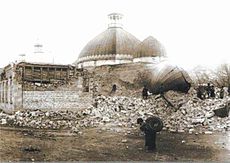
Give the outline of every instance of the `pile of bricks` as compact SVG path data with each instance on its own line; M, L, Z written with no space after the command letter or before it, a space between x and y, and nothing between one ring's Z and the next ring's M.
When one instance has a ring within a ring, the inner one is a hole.
M11 115L6 114L2 112L0 114L0 124L5 125L9 125L25 127L51 129L68 129L76 133L80 133L83 128L90 127L97 127L103 130L113 130L119 132L132 132L132 129L138 127L136 123L137 118L141 117L145 119L150 116L158 116L164 121L164 130L171 132L187 132L193 134L210 134L214 132L225 132L230 131L230 116L222 118L215 116L214 110L224 106L226 103L230 102L230 98L228 95L223 99L209 99L201 100L197 98L194 90L192 90L187 94L183 94L170 91L164 94L165 96L175 107L170 106L159 96L150 96L146 101L140 98L121 96L103 96L101 95L96 97L94 104L86 109L75 111L39 111L41 110L34 111L30 110L24 111L18 111Z

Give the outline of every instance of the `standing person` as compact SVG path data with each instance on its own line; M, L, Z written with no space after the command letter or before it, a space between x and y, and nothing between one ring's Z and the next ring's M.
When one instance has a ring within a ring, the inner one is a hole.
M157 132L161 131L163 127L163 123L160 118L153 116L148 118L147 118L145 122L144 122L142 118L138 118L137 121L138 124L140 124L140 130L144 132L145 134L145 147L148 152L152 152L156 150L156 132Z
M145 84L144 87L142 91L142 95L143 99L147 99L148 97L148 90Z
M145 122L144 122L142 118L138 118L137 121L138 124L140 124L140 130L144 132L145 134L145 149L149 152L154 152L152 151L156 150L156 133L150 125L151 124L149 124Z
M159 93L162 97L164 94L164 87L162 82L159 89Z
M211 87L211 95L210 96L214 98L215 98L215 88L213 84Z
M224 86L222 86L220 92L220 98L223 99L224 97Z
M112 89L110 93L111 94L115 93L117 89L117 88L116 84L113 84Z
M197 89L197 97L201 99L201 100L205 99L203 97L203 94L201 90L201 89L200 85Z
M228 94L230 97L230 84L228 87Z
M208 83L206 89L208 97L209 99L211 96L211 88L210 83Z

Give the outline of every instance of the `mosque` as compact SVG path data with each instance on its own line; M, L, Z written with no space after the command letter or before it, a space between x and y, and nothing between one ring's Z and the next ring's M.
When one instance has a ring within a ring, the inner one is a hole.
M80 54L77 61L75 63L79 69L81 68L93 66L110 65L140 62L158 62L161 58L166 56L165 51L163 47L160 42L151 36L148 37L144 40L142 42L134 36L123 29L122 19L123 15L119 13L113 13L108 15L109 21L108 28L103 32L94 38L90 41L88 43L83 49Z
M22 109L58 110L59 109L82 109L90 106L95 96L99 94L110 95L111 88L117 87L116 95L130 95L142 89L146 84L151 92L157 94L159 90L160 85L164 85L163 91L173 90L178 91L187 92L190 87L191 80L187 73L182 69L176 66L171 65L165 61L167 57L164 48L158 40L151 36L147 37L142 42L134 36L123 29L122 21L123 15L118 13L113 13L108 15L109 21L108 28L100 34L87 43L80 53L77 60L73 64L63 65L60 64L25 61L16 62L9 64L0 70L0 109L10 112ZM42 47L39 43L37 47Z

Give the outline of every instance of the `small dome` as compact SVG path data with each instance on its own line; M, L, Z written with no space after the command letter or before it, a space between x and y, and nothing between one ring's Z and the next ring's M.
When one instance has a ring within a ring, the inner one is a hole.
M124 30L120 27L110 27L105 31L97 36L93 39L84 47L79 56L78 59L77 63L79 62L86 61L95 60L95 58L106 60L115 59L115 55L118 54L129 55L134 56L136 52L135 50L137 46L140 42L137 38Z
M148 37L139 44L137 48L137 52L135 56L135 58L148 57L154 57L161 56L165 56L165 51L163 47L158 40L157 41L154 37L150 36Z

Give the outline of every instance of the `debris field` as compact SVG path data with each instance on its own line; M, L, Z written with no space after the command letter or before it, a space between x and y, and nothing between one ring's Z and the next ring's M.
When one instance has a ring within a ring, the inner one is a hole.
M194 89L191 89L188 94L180 93L172 91L165 92L165 97L175 106L173 107L168 105L163 98L158 95L149 96L148 100L143 100L142 98L122 96L107 96L100 95L95 98L95 102L87 109L75 111L51 111L33 110L17 111L13 114L9 114L2 112L0 114L0 125L35 128L42 129L66 129L73 133L82 133L82 129L90 127L97 127L101 130L111 130L117 132L121 132L132 133L133 129L139 127L136 123L137 117L146 118L150 116L158 116L163 120L164 126L163 130L171 132L187 132L191 134L211 134L214 132L225 132L230 131L230 118L229 116L222 118L215 115L214 110L218 109L222 107L227 107L226 104L230 102L230 97L226 95L225 99L213 98L202 100L198 99Z

